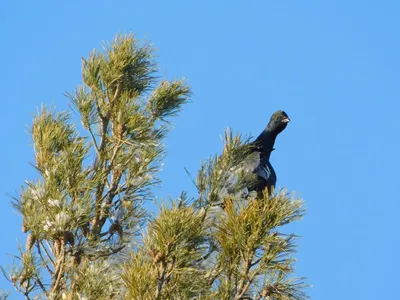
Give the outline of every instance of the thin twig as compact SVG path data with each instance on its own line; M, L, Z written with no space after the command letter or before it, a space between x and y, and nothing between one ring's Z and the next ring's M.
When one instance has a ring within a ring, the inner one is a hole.
M100 154L97 142L94 135L92 130L89 124L88 129L88 130L92 139L93 144L96 151L98 158L100 155Z
M250 284L254 278L249 278L249 273L251 266L251 262L253 258L254 254L254 250L248 253L248 256L245 263L244 272L242 273L242 277L239 282L237 289L237 293L236 294L235 299L241 299L247 290Z
M35 279L38 284L42 290L45 294L47 297L47 291L44 286L39 277L36 277Z
M164 262L161 266L162 270L160 276L160 272L158 270L158 280L156 292L155 296L155 300L157 300L161 299L161 294L163 286L165 281L166 269L165 263Z
M47 248L43 245L42 241L40 241L41 246L42 246L45 251L46 255L51 262L54 268L55 264L55 263L51 256L48 252ZM49 245L47 241L46 242L46 243L48 246L51 252L51 247Z
M47 262L43 256L40 248L40 244L38 240L35 245L37 249L37 251L42 261L42 263L47 270L50 274L53 274L52 270L49 267ZM47 256L47 253L46 254Z
M108 99L112 101L109 102L114 102L119 95L121 88L121 84L119 83L118 82L117 87L115 91L114 95L112 99Z

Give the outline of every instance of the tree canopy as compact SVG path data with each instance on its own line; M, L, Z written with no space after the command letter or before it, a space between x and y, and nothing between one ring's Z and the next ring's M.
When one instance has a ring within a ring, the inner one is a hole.
M19 195L12 200L22 217L22 230L26 235L25 245L21 245L10 270L3 269L4 274L18 291L29 299L306 299L304 279L293 277L296 235L282 232L282 226L301 218L304 214L303 202L285 191L265 192L250 199L227 193L224 197L224 206L215 205L226 173L239 165L248 154L247 139L228 131L225 136L223 153L219 156L212 156L201 164L197 177L194 181L198 194L190 196L184 192L178 198L160 202L158 216L148 214L145 203L154 200L154 185L162 184L157 177L166 151L163 141L169 131L171 118L176 116L190 99L191 89L183 79L169 80L157 78L157 66L152 45L138 40L132 35L119 35L110 43L105 43L102 51L93 51L82 62L82 84L67 95L82 124L75 124L70 112L58 112L53 108L43 107L33 121L31 129L38 178L26 181ZM241 188L242 180L237 180L237 189Z

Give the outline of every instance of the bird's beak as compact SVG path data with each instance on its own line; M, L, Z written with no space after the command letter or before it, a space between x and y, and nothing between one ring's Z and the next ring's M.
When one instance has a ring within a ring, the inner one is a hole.
M283 123L287 123L291 121L289 118L286 118L282 120Z

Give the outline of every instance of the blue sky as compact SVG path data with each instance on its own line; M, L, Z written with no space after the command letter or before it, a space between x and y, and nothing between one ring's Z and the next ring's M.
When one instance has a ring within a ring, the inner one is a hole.
M258 135L276 109L284 109L292 119L286 131L279 136L271 159L278 176L278 185L293 190L306 201L307 213L306 218L289 228L303 237L299 241L297 275L308 276L308 282L314 286L308 292L313 299L396 299L398 278L400 237L398 233L399 185L400 119L398 115L400 108L400 1L346 1L342 0L308 1L66 1L8 1L0 6L1 65L0 80L2 103L1 133L3 146L0 151L4 166L0 182L0 226L1 230L0 265L11 263L9 253L16 253L16 239L24 240L20 230L21 219L12 209L6 193L15 194L26 179L38 176L29 164L33 159L30 137L26 132L39 105L54 103L59 110L68 109L68 103L63 94L74 89L80 82L81 59L104 40L109 40L117 33L135 32L139 38L149 39L156 45L161 74L171 78L185 76L194 91L192 101L174 122L175 126L166 141L168 154L161 177L164 181L157 194L161 196L177 196L181 190L187 190L194 196L194 189L184 170L186 166L194 175L202 159L222 149L220 137L227 125L243 133ZM13 289L4 279L0 277L0 288ZM12 299L22 299L14 292Z

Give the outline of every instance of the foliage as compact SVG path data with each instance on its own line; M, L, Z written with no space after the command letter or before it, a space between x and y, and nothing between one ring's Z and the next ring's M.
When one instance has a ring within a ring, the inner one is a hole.
M67 95L79 115L87 135L81 134L74 125L68 113L59 113L43 107L33 122L31 130L36 162L35 166L41 177L35 181L27 181L20 195L14 199L14 205L23 217L23 231L27 233L26 248L20 252L20 264L13 267L9 278L17 289L27 296L33 294L56 298L62 296L111 299L118 294L119 285L114 275L118 273L115 264L110 264L111 258L124 252L144 222L145 212L142 207L143 201L151 198L150 188L158 181L156 176L164 153L163 139L168 130L164 120L176 114L188 100L190 90L182 80L163 81L156 87L156 66L151 45L140 43L132 35L116 37L111 44L106 44L104 52L93 51L82 63L83 84ZM97 274L110 274L103 277Z
M131 260L125 267L123 273L123 279L127 289L127 299L145 298L152 299L189 299L203 293L209 288L205 276L205 270L199 268L193 263L203 256L206 233L204 212L196 210L181 200L178 205L175 201L171 208L161 207L159 216L150 222L147 233L144 237L142 247L138 252L131 255Z
M133 35L118 36L109 44L105 44L103 52L93 51L82 63L83 84L67 95L79 116L83 130L78 130L69 113L58 113L52 108L43 107L34 120L31 130L35 156L35 167L39 173L39 179L27 181L13 202L23 219L23 231L27 236L25 246L21 247L7 276L17 290L30 299L305 299L303 279L293 278L295 235L280 232L281 227L303 216L302 201L294 199L286 193L250 195L246 194L244 185L253 175L240 164L249 153L248 139L226 132L223 155L213 157L202 163L195 183L199 194L193 199L184 194L168 203L160 203L159 213L155 218L149 215L142 204L153 199L152 187L159 182L157 177L165 151L162 141L169 130L169 118L177 114L190 97L190 89L182 80L162 81L157 84L156 66L151 45L139 42Z

